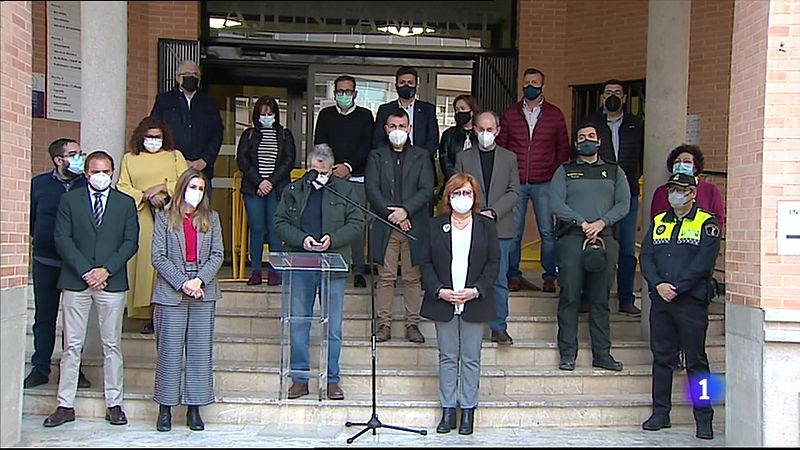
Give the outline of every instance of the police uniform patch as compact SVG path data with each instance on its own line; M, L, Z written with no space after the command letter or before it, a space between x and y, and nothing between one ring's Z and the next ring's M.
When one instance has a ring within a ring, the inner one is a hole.
M666 226L664 225L659 225L656 230L656 234L663 234L666 230Z
M707 224L704 228L705 233L709 236L714 238L719 237L720 233L720 228L715 224Z

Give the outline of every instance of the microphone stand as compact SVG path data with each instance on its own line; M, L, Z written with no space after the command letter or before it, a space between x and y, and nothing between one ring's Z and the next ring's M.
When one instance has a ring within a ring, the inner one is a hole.
M354 422L346 421L345 427L365 426L361 431L346 440L346 444L351 444L362 435L371 430L373 435L377 434L377 429L383 428L419 434L423 436L427 435L427 430L419 430L386 424L380 421L377 413L376 386L377 350L376 331L374 272L370 262L370 271L371 316L371 359L372 397L371 401L372 411L370 419L366 422ZM410 240L416 240L416 237L408 233L356 202L338 192L326 184L317 183L314 176L308 183L315 186L320 185L327 191L350 204L369 216L373 217ZM367 241L369 244L370 227L367 225ZM371 247L368 243L368 260L371 253Z

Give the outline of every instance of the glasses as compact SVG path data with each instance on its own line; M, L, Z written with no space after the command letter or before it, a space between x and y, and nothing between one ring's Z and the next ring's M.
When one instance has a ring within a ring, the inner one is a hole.
M163 139L163 136L161 135L144 135L144 138L155 139Z
M471 190L463 189L465 190L461 190L453 191L450 195L450 199L456 198L462 196L472 198L473 196L473 191Z
M334 93L337 95L345 94L348 95L353 95L355 92L356 91L351 89L348 89L344 90L336 90Z

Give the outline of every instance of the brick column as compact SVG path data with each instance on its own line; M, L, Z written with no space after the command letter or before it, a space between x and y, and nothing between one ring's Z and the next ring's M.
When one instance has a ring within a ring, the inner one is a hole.
M793 0L736 1L732 42L728 170L728 212L726 272L728 295L726 314L726 443L730 445L783 446L800 446L799 418L800 378L797 362L800 358L800 256L779 256L777 245L777 203L782 200L800 201L800 45L800 4Z
M0 415L0 447L14 446L19 440L22 409L22 379L24 370L26 309L27 304L29 208L31 125L32 43L31 2L25 1L0 2L0 60L2 64L2 74L0 78L0 98L2 102L0 133L0 192L2 196L0 203L0 346L2 354L0 393L2 401L2 411Z

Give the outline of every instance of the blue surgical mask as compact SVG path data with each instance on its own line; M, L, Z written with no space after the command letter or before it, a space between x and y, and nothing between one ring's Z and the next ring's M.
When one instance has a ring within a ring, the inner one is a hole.
M84 172L84 165L85 161L83 155L77 154L67 158L66 159L69 164L66 170L73 174L78 175Z
M679 163L674 163L673 168L673 174L677 174L680 173L685 174L690 176L694 176L694 167L692 163L677 162Z
M260 115L259 120L260 123L263 127L268 128L272 127L275 121L275 116L273 115Z

